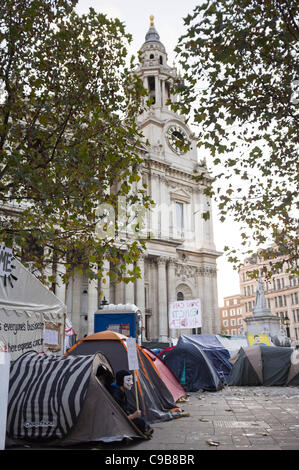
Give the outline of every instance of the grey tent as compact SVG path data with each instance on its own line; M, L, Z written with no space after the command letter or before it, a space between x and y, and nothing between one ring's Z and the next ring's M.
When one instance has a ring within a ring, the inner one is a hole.
M299 350L295 349L292 354L291 359L291 364L287 380L287 385L292 386L299 386Z
M295 385L299 385L299 369L292 361L294 349L286 347L278 347L259 345L255 345L247 348L241 348L239 352L231 361L233 364L228 380L228 385L233 385L237 386L248 385L254 386L259 385L272 386Z
M60 357L28 352L12 364L10 375L7 423L7 446L24 444L28 442L46 445L64 446L88 442L100 441L107 442L144 437L142 433L137 429L113 398L106 388L113 378L113 370L105 355L99 353L87 356L74 356Z

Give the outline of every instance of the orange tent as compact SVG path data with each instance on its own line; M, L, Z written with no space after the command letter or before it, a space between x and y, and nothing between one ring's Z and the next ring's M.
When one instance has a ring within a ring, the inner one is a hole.
M137 351L139 368L136 374L137 378L138 398L139 405L145 416L148 422L166 421L180 416L181 410L176 406L174 398L154 364L150 356L137 344ZM66 355L91 355L100 352L106 356L111 364L115 375L118 370L128 369L128 364L126 342L126 336L112 331L107 330L90 335L79 341L66 352ZM133 388L128 395L128 400L132 407L136 408L136 402L135 391Z

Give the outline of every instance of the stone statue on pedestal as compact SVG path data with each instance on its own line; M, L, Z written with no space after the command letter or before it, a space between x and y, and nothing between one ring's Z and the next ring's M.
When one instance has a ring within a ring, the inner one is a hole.
M249 317L245 319L247 327L247 334L267 334L271 339L272 343L276 346L290 346L291 344L290 338L288 338L285 332L281 327L280 322L280 318L272 314L270 309L267 306L263 284L262 280L258 279L255 298L255 304L253 310L253 317Z
M253 310L253 315L261 315L263 316L268 315L272 315L270 309L268 308L267 307L264 289L263 284L261 279L258 279L258 283L256 291L255 302L255 304Z

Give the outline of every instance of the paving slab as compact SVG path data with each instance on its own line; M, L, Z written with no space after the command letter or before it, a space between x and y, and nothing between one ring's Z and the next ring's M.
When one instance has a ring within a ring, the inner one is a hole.
M84 450L89 449L101 451L146 451L150 453L158 451L196 452L211 451L216 452L220 450L231 451L258 450L271 451L275 450L290 451L299 451L299 387L227 387L218 392L196 392L188 393L188 401L178 404L181 410L190 414L191 416L152 424L154 431L152 440L122 442L106 444L100 443L94 443L89 446L81 446ZM80 446L76 446L76 450L80 450ZM73 447L64 450L75 449Z
M153 424L154 432L150 447L156 445L159 450L163 440L163 447L166 446L166 450L248 450L299 450L299 388L291 387L228 387L218 392L195 392L189 393L188 401L180 405L181 409L190 413L190 417L186 417L163 423L163 432L166 436L161 439L161 430L157 432L160 424ZM137 444L133 442L126 447L130 449L150 448L147 442ZM218 446L210 446L206 441L219 442ZM173 443L176 431L179 435L179 439Z

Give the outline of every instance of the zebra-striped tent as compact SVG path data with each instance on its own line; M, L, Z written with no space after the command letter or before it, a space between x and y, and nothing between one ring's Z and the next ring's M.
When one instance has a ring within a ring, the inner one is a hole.
M100 353L87 356L74 356L60 357L28 352L13 363L10 373L7 426L8 445L30 442L42 442L51 445L65 445L96 441L110 442L130 438L145 437L139 431L129 420L123 411L111 396L106 387L113 378L113 370L105 355Z

